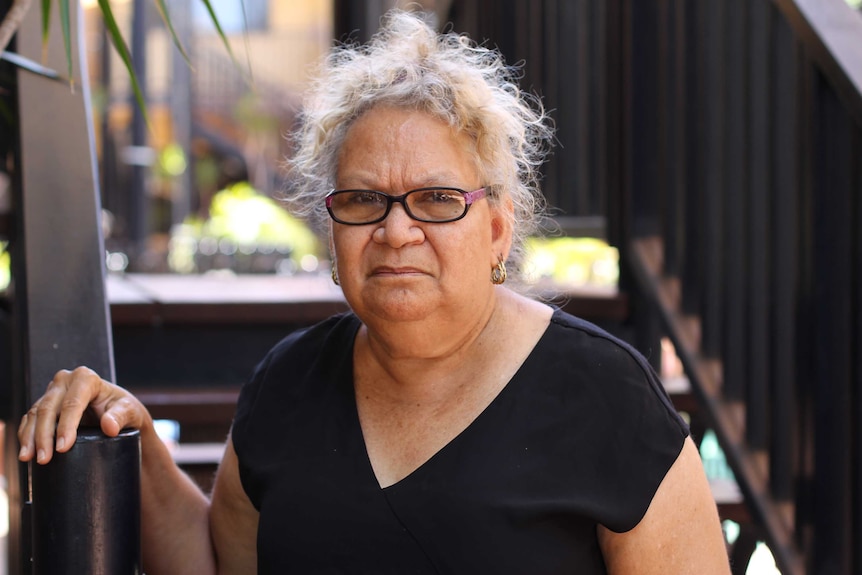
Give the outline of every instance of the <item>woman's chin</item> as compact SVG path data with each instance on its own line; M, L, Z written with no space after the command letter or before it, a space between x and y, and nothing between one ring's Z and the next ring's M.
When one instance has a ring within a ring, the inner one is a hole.
M419 321L427 318L440 308L440 302L429 294L416 292L412 290L374 290L370 297L364 298L362 304L357 310L357 314L372 316L381 320L393 322L408 322Z

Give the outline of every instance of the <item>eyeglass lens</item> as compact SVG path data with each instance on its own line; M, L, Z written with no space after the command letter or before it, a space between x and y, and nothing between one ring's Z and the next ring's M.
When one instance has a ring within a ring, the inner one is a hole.
M432 222L446 222L461 218L467 211L468 203L464 193L457 189L437 188L429 188L411 191L401 197L394 197L380 192L368 190L351 190L334 192L329 199L328 206L332 214L337 220L348 223L372 223L385 217L394 201L403 204L409 216L418 220Z

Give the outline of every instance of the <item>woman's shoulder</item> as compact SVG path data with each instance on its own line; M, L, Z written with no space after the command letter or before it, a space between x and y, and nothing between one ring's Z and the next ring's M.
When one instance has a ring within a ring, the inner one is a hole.
M336 381L339 373L346 369L351 352L353 338L359 325L359 319L349 311L326 319L314 325L294 331L277 343L255 367L249 379L243 384L238 401L234 427L238 433L242 433L253 411L264 412L286 400L292 401L324 390L318 383L322 381Z
M621 410L625 410L627 405L640 406L645 401L662 407L661 411L677 414L658 375L644 355L627 342L592 323L556 309L553 314L548 330L536 350L535 365L560 387L570 389L571 393L587 393L595 399L604 397L609 405L614 405Z
M269 350L264 361L270 363L290 357L302 356L313 350L319 349L328 345L340 345L345 340L352 340L360 321L353 313L348 311L331 316L313 325L297 329L284 337Z
M605 360L613 360L610 365L617 365L621 367L635 368L639 370L650 369L649 363L644 356L631 345L619 337L593 323L555 308L551 318L545 342L565 353L571 353L573 359L581 358L593 362L597 362Z
M303 379L303 374L314 372L314 366L323 362L333 368L343 362L335 361L336 356L340 357L352 348L353 340L360 323L359 319L351 312L344 312L330 317L316 324L293 331L273 346L255 367L250 377L243 386L243 391L246 395L254 393L261 387L265 387L267 381L283 382L288 381L297 382Z

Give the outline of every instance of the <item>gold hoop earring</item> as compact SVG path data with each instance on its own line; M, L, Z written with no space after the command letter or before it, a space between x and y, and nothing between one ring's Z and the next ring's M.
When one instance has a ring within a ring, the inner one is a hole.
M502 284L506 281L507 277L507 272L504 260L501 258L496 266L492 270L491 276L491 280L493 284L498 285Z
M337 262L333 261L331 267L331 278L334 284L338 286L340 286L340 282L338 277L336 263Z

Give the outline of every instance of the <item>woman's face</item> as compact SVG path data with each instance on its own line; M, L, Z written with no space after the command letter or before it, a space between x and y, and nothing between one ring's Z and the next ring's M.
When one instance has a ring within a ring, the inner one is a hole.
M428 319L467 320L470 313L480 313L492 298L491 270L501 256L507 257L511 237L508 220L500 207L494 207L486 197L473 203L463 219L446 223L425 223L411 219L400 204L393 204L388 216L380 223L349 227L332 221L332 239L339 279L346 298L356 313L367 323L377 319L388 321L414 321ZM418 188L433 186L454 187L470 192L492 182L482 182L476 165L473 143L469 137L455 132L445 123L425 113L389 107L378 107L368 111L353 124L340 151L336 181L337 189L370 189L397 196Z

